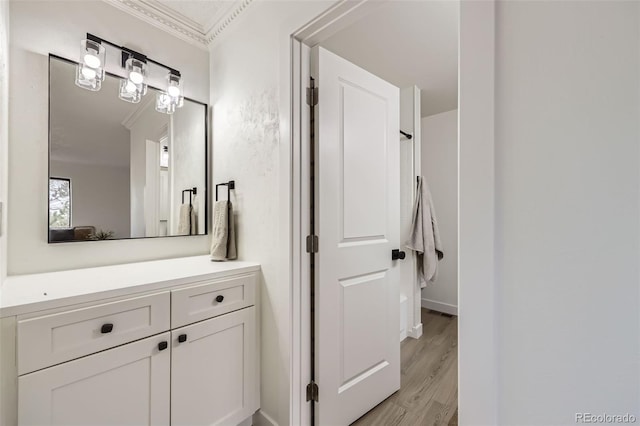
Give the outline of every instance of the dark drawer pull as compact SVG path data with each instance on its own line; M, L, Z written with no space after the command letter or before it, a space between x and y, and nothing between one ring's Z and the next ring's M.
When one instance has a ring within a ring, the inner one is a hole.
M104 334L110 333L113 329L113 324L109 323L102 325L101 329L101 333Z
M158 350L161 351L166 350L168 346L168 342L164 341L163 341L158 344Z
M216 302L220 303L224 300L224 296L223 295L219 295L215 298Z
M178 336L178 342L182 343L186 341L187 340L187 336L186 334L182 334Z

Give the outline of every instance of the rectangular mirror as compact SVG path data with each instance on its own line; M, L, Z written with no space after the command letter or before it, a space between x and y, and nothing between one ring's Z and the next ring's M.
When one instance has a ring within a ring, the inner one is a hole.
M120 76L106 75L100 91L89 91L75 86L76 63L50 54L49 105L49 200L48 206L49 243L59 242L196 235L207 234L207 105L185 98L184 105L172 114L158 113L155 108L156 89L149 87L146 94L138 104L122 101L118 96Z

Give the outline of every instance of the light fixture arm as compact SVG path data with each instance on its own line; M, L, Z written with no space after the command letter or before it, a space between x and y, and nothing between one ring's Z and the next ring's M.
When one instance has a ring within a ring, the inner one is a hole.
M118 45L107 40L94 35L87 32L86 39L102 44L103 43L110 46L120 50L122 52L121 59L121 64L124 69L126 60L132 57L136 59L145 63L152 63L157 66L167 69L171 74L176 76L181 77L180 71L152 59L143 54L126 47Z

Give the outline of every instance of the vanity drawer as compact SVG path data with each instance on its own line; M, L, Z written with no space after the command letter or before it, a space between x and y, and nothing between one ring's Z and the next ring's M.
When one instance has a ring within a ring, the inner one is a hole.
M156 294L97 305L34 318L22 319L18 318L17 328L18 373L20 375L149 336L168 330L170 326L170 292Z
M256 304L255 303L255 296L257 281L257 273L208 282L195 286L172 291L172 313L171 322L172 328L179 327Z

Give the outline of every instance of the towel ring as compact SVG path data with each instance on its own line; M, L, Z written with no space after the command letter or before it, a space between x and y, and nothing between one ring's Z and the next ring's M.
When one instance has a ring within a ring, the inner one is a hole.
M192 196L197 195L197 187L192 187L194 188L183 190L182 193L182 204L184 204L184 198L185 192L189 192L189 204L192 205Z
M235 182L234 180L230 180L229 182L220 183L215 185L215 200L218 201L218 187L221 186L227 186L227 198L230 202L230 191L235 189Z

